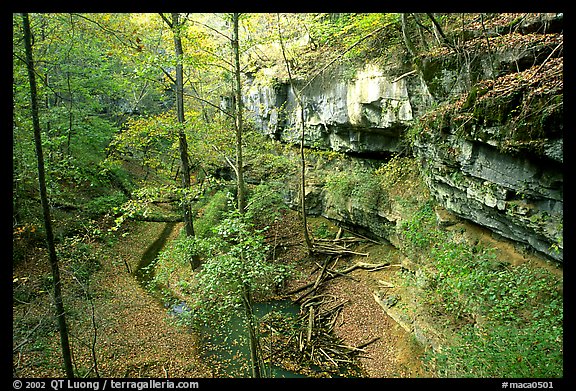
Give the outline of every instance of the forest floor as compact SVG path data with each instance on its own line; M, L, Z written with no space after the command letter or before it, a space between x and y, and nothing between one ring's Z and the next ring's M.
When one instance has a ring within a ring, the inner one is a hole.
M136 223L130 225L129 232L112 246L100 253L100 269L93 275L91 283L97 329L96 338L97 366L99 377L155 377L159 378L174 377L190 378L199 377L210 377L210 372L201 361L197 352L198 345L196 337L174 321L160 302L148 293L139 283L133 274L128 272L136 270L143 256L166 230L163 223ZM74 283L65 280L67 273L63 273L64 299L68 314L70 341L76 373L80 376L96 377L96 372L91 353L91 348L94 334L91 319L91 307L87 300L70 291ZM19 377L64 377L59 350L59 337L54 325L50 325L47 335L16 350L13 356L14 374ZM14 327L21 328L20 323L33 321L51 310L50 295L45 293L28 304L15 302L13 307ZM48 259L37 252L30 254L30 258L16 266L13 272L15 276L27 276L30 285L35 276L46 275ZM168 233L167 241L175 237L179 230L177 226ZM23 342L15 338L13 342L16 347ZM35 312L39 316L32 317Z
M65 272L63 273L64 299L67 306L70 340L76 372L81 376L94 377L97 369L100 377L167 377L198 378L215 376L200 357L197 338L185 327L177 323L162 304L141 286L134 274L146 253L159 250L159 241L166 242L176 238L182 224L146 223L130 223L122 234L118 232L119 240L111 246L102 245L103 251L98 252L100 267L92 276L90 286L92 292L97 330L95 340L90 303ZM376 277L385 279L386 270L374 273L359 269L347 277L333 279L325 284L324 293L335 295L347 301L334 330L346 345L354 346L374 338L379 339L365 348L365 353L359 358L364 376L373 378L400 377L427 377L420 359L422 349L407 332L385 313L373 298L372 291ZM14 265L13 275L37 293L33 300L13 303L13 349L14 375L20 377L63 377L64 373L62 368L58 333L55 322L47 321L52 308L50 291L40 289L41 281L35 281L36 277L49 275L49 263L41 248L35 248L24 260ZM289 213L276 228L276 239L283 249L277 251L279 261L293 262L298 259L297 267L299 277L287 283L287 289L314 277L310 273L316 264L307 258L300 232L301 223L296 213ZM382 248L375 246L371 258L387 256ZM94 339L97 364L95 368L91 349ZM34 340L34 335L41 331L41 338ZM367 262L378 261L370 259L362 259Z

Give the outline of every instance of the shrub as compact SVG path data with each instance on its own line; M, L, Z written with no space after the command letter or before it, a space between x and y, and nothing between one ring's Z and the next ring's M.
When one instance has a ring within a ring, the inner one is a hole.
M218 235L207 240L197 240L208 255L196 277L196 289L194 313L196 318L191 320L197 324L208 324L212 327L218 328L226 323L222 321L228 318L235 312L239 312L243 307L243 296L247 290L252 297L265 296L276 288L288 274L289 268L285 265L270 262L267 257L269 249L260 230L256 230L253 225L246 216L242 216L238 211L232 210L226 214L224 218L215 231Z
M366 169L362 170L355 170L337 171L330 174L326 179L324 187L335 206L343 210L347 210L346 204L351 200L372 209L377 209L386 199L378 176L371 170Z
M89 201L85 206L85 211L88 213L89 217L94 218L104 214L110 212L115 208L122 207L123 203L127 201L127 197L120 191L118 191L112 194L101 196L95 198Z
M421 299L454 332L455 340L447 341L447 346L441 350L427 352L427 359L434 363L438 375L449 377L560 377L563 370L562 343L563 331L562 280L546 269L533 266L528 263L517 266L513 266L499 259L495 249L477 244L473 245L458 238L450 231L440 230L435 223L433 204L428 202L415 211L411 218L400 225L401 249L405 254L423 261L423 269L429 276L429 283L421 286Z
M269 226L273 223L275 219L281 216L281 212L288 209L284 201L281 190L283 184L275 183L262 183L255 187L249 194L246 212L246 217L256 226L262 227Z

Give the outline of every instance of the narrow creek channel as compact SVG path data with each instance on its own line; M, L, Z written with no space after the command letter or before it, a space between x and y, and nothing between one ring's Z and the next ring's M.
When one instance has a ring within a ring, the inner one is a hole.
M224 336L207 330L202 336L203 340L202 356L205 360L217 363L221 376L234 377L248 377L250 372L250 356L247 338L247 330L244 319L240 317L235 317L223 328L228 331ZM177 223L170 222L165 224L163 229L156 240L143 252L137 267L133 274L142 287L153 296L164 304L161 297L148 290L149 284L154 277L154 269L150 267L173 233ZM297 317L300 307L288 300L278 300L264 303L254 303L255 314L259 319L273 311L278 311L290 316ZM266 366L265 371L267 377L280 378L306 377L303 375L275 366ZM171 306L168 311L171 315L180 316L190 310L184 301Z
M176 223L172 222L165 223L164 228L158 237L145 251L142 255L138 264L137 269L134 273L139 283L147 290L149 283L154 277L154 269L148 270L148 268L156 258L165 245L168 239L176 227Z

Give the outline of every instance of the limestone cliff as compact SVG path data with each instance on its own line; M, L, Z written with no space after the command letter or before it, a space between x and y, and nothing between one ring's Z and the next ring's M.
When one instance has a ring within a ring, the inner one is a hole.
M421 54L418 61L388 64L365 63L351 78L343 67L333 66L312 80L294 80L303 103L305 143L308 147L345 153L357 159L367 158L387 161L393 155L412 156L420 162L420 169L431 194L443 207L459 216L491 229L495 233L523 244L557 261L562 261L563 237L563 51L562 14L544 14L526 21L512 31L495 28L469 38L458 47L444 47L433 52ZM247 113L259 131L285 143L298 143L300 136L300 108L288 81L268 72L266 78L250 78L244 97ZM309 194L317 196L311 209L328 217L366 228L374 234L389 239L390 228L399 220L389 211L354 200L351 193L348 214L336 208L324 198L321 180L316 188L312 179L308 187Z

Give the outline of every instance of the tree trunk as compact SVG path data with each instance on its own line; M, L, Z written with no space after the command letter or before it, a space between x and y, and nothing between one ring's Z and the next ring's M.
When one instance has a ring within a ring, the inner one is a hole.
M411 39L408 31L407 18L406 13L402 13L401 16L402 35L403 37L404 43L411 57L412 56L416 61L417 57L417 54L416 49Z
M252 305L252 299L250 287L246 284L243 286L242 299L244 306L249 335L249 343L252 368L252 378L262 378L262 364L260 356L259 335L258 336L257 326L254 317L254 313Z
M235 104L235 115L236 151L237 185L237 205L239 212L243 214L246 206L245 195L245 188L243 174L242 134L243 128L243 108L241 91L241 87L239 47L239 36L238 32L239 28L239 13L232 13L233 28L233 32L231 41L234 59L234 70L235 84L234 88Z
M188 158L188 148L186 136L184 128L185 122L183 92L183 52L181 36L181 26L178 13L172 13L172 19L171 28L173 33L176 57L177 61L176 70L176 94L177 116L179 125L178 128L179 150L181 165L181 169L182 187L185 191L190 189L190 170ZM183 216L184 224L186 235L191 237L195 235L194 231L192 214L190 202L185 194L182 200ZM195 255L191 260L191 269L196 269L200 263L199 257Z
M453 47L452 43L449 41L440 25L432 13L426 13L426 14L433 24L434 26L434 30L437 40L440 44L444 44L450 47Z
M284 45L280 28L280 17L278 13L277 15L280 46L287 71L291 88L295 96L297 102L300 107L301 136L300 143L301 178L300 187L300 198L301 210L303 225L303 233L308 252L311 254L313 250L313 244L308 230L305 194L306 181L305 176L305 168L306 166L304 150L305 132L304 119L304 107L299 94L294 84L289 63L286 57Z
M234 123L236 139L236 157L237 193L237 208L240 213L244 215L246 205L243 172L242 138L243 126L243 108L241 90L241 75L239 47L239 13L232 13L232 19L233 29L231 43L233 53L234 73L235 82L234 89ZM252 378L262 378L262 370L259 337L257 326L255 322L252 301L251 286L247 284L243 284L242 295L248 330L252 372Z
M56 315L59 329L62 352L66 374L67 378L73 378L74 374L64 308L61 290L61 285L58 260L55 247L46 188L44 162L39 117L38 110L37 93L32 48L32 43L29 18L27 13L22 13L24 36L24 41L26 52L26 58L30 87L31 106L32 114L34 136L37 159L39 187L48 248L53 280L54 296L54 302L56 309Z
M303 231L306 245L309 253L311 253L313 249L313 244L309 234L307 222L307 215L305 195L306 195L305 189L306 187L305 170L306 166L304 150L305 133L304 122L304 108L300 101L301 131L300 149L301 171L301 177L300 196L302 216L303 226Z

